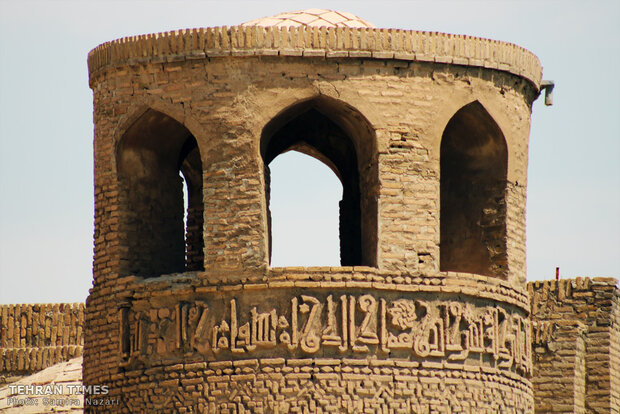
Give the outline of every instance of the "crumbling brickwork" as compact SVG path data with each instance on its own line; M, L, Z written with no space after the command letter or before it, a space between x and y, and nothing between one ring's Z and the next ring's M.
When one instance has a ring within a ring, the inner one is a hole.
M532 308L534 369L533 382L536 412L579 413L620 413L619 397L620 389L619 375L620 357L618 351L620 340L620 292L617 286L617 280L612 278L579 278L569 280L534 282L528 284Z
M60 362L66 361L82 354L83 340L84 312L85 308L83 303L65 304L28 304L0 305L0 375L8 380L36 372Z

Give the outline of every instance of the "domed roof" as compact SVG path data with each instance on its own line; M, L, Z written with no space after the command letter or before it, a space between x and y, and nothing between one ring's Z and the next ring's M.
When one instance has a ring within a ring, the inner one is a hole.
M316 27L337 27L360 28L376 28L373 24L350 13L323 9L310 9L298 11L281 13L274 16L260 18L241 24L241 26L281 27L299 27L303 26Z

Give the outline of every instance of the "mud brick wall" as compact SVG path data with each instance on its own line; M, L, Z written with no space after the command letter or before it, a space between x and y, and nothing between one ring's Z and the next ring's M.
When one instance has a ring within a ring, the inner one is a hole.
M612 278L577 278L569 280L534 282L528 284L532 307L533 341L533 382L536 412L573 413L620 413L620 307L617 280Z
M23 304L1 305L0 310L0 376L8 377L25 375L36 372L57 363L71 359L82 354L83 340L84 313L85 307L83 303L62 304Z
M464 36L383 29L222 27L172 32L128 38L103 44L89 53L90 85L94 93L95 215L94 283L88 301L85 325L84 384L109 384L111 395L124 401L118 412L168 412L174 407L213 412L414 412L459 411L531 413L534 409L531 384L530 305L525 289L525 191L531 105L538 95L542 69L535 55L512 44ZM305 152L332 167L343 183L341 234L341 267L270 268L269 162L288 149ZM202 267L182 263L181 198L158 195L179 193L179 183L155 189L161 174L176 178L180 167L204 219L201 234L186 232L186 245L203 246ZM471 256L446 242L462 230L459 208L446 210L439 201L447 199L470 208L465 243L479 252L475 262L464 268L461 258ZM459 193L458 177L468 170L466 181L473 183L478 166L492 179ZM439 159L447 157L459 161L451 176ZM445 189L441 182L452 176L457 182ZM155 204L142 195L157 194ZM175 238L152 234L171 231ZM173 219L164 215L179 210Z

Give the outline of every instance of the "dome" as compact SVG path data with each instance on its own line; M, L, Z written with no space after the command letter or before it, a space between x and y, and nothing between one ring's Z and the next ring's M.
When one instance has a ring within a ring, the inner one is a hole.
M298 11L281 13L274 16L260 18L243 23L241 26L280 27L299 27L303 26L314 27L336 27L359 28L376 28L373 24L350 13L323 9L310 9Z

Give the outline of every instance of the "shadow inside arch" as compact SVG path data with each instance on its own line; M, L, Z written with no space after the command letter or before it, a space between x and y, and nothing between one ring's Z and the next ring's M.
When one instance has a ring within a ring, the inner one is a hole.
M378 177L376 155L376 140L374 130L367 119L353 107L337 100L321 96L294 104L282 111L266 124L261 135L260 149L265 168L266 196L270 253L271 257L271 214L269 209L270 187L270 173L268 165L280 154L293 150L312 156L328 166L340 180L343 186L343 197L339 204L340 214L339 226L341 265L345 266L356 265L376 266L377 236L377 201Z
M195 138L185 126L166 114L153 109L148 109L135 120L124 133L119 142L116 155L119 184L120 215L119 230L123 255L121 259L121 273L148 277L203 268L203 229L202 166L199 147ZM185 181L187 196L187 211L184 206L183 186Z
M455 113L446 126L442 136L440 155L440 270L445 271L454 271L472 273L490 276L507 277L508 267L507 254L506 209L507 171L508 153L505 137L498 125L478 100L464 106Z

